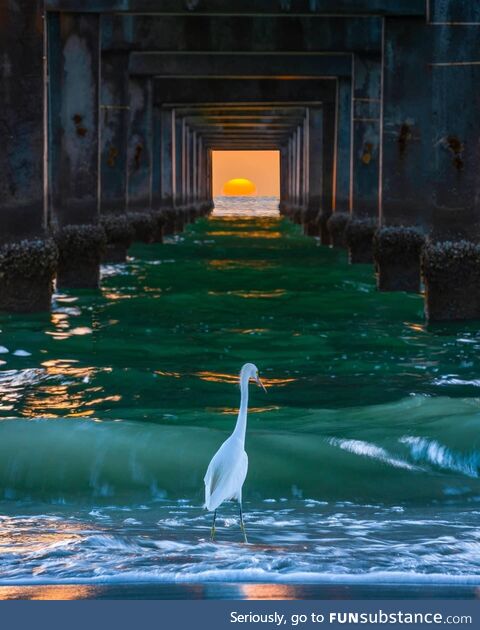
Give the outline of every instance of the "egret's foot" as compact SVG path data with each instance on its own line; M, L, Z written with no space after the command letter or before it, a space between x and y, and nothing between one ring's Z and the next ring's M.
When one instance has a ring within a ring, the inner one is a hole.
M216 529L215 526L212 526L211 530L211 534L210 538L211 542L215 542Z

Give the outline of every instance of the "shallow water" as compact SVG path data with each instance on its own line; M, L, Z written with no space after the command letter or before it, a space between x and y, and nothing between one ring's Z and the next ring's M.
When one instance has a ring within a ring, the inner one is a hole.
M426 327L421 296L377 293L371 266L348 266L345 253L322 247L276 214L275 200L220 200L216 214L189 227L186 233L161 245L134 246L127 264L103 267L102 291L56 294L51 316L0 317L0 584L218 582L474 585L480 583L480 465L479 334L476 323ZM269 394L252 387L247 442L250 468L243 494L250 545L242 545L235 504L220 510L217 545L208 541L210 518L202 509L202 479L210 458L233 426L238 403L237 372L246 360L257 363Z

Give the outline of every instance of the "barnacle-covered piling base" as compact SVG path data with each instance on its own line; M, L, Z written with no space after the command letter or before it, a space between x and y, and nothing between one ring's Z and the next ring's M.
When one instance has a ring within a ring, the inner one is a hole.
M164 214L161 210L152 211L152 216L154 223L153 243L163 243L164 227L166 220L166 218Z
M373 244L374 257L377 273L377 288L381 291L397 291L420 292L420 266L421 252L424 242L424 236L418 228L399 226L381 227L374 235Z
M310 205L305 208L302 213L302 220L303 232L306 236L310 236L315 237L320 236L319 209L319 202Z
M318 227L320 239L321 244L328 246L331 244L331 240L330 233L328 227L328 221L332 213L329 212L322 211L318 214L317 219Z
M54 236L59 254L57 276L57 285L58 289L98 288L100 280L100 264L106 245L106 237L105 230L99 225L91 224L68 225L60 229Z
M342 212L338 211L333 213L327 220L327 228L329 232L331 245L337 248L347 248L346 235L346 229L350 219L350 214L346 212Z
M428 320L432 322L480 319L480 245L464 240L429 243L423 248L422 263L422 273L425 285L425 313Z
M285 202L282 206L282 210L281 214L286 217L291 221L294 222L299 222L295 219L298 217L298 211L297 213L298 208L294 204Z
M177 212L175 208L171 207L164 207L161 211L164 217L165 222L163 228L163 235L171 235L175 234L176 230L176 224Z
M289 213L288 215L290 220L295 223L301 225L303 221L303 217L304 211L303 207L293 204L289 206Z
M204 201L199 204L198 209L198 213L200 217L205 217L209 216L212 212L214 208L214 203L210 201Z
M188 224L193 223L198 219L200 215L199 212L199 208L197 205L193 204L188 206L187 206L185 210L185 223Z
M107 243L104 254L102 258L102 262L109 263L121 263L126 261L127 252L134 239L134 231L126 214L119 215L107 214L102 216L100 222L106 233Z
M178 234L184 231L186 222L185 210L183 206L175 207L174 213L175 211L173 229L173 234Z
M352 217L348 223L345 232L345 236L349 252L349 260L351 264L369 264L373 263L373 240L374 234L377 228L377 224L376 219L370 218L356 218Z
M203 214L204 216L208 216L213 212L214 208L214 202L212 201L205 201L203 205Z
M0 310L15 313L41 312L50 310L54 276L57 268L58 258L58 251L54 241L50 239L34 239L11 243L7 243L0 247Z
M133 240L149 244L153 243L155 239L155 233L157 228L155 219L152 212L131 212L126 214L133 232Z

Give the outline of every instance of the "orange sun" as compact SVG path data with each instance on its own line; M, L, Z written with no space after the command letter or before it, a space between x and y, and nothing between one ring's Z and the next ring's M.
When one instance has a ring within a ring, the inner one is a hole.
M236 178L230 180L224 184L223 189L223 194L229 196L247 196L256 194L256 188L255 184L251 181L247 179L243 178Z

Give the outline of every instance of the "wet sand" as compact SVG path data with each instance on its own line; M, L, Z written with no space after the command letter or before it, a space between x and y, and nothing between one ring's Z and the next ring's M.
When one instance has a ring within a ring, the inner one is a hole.
M479 586L465 585L388 585L282 584L254 583L154 584L115 584L90 585L82 584L54 585L0 586L0 600L80 600L87 599L110 600L191 600L195 599L232 600L412 600L430 599L435 600L457 599L468 600L480 598L480 579Z

